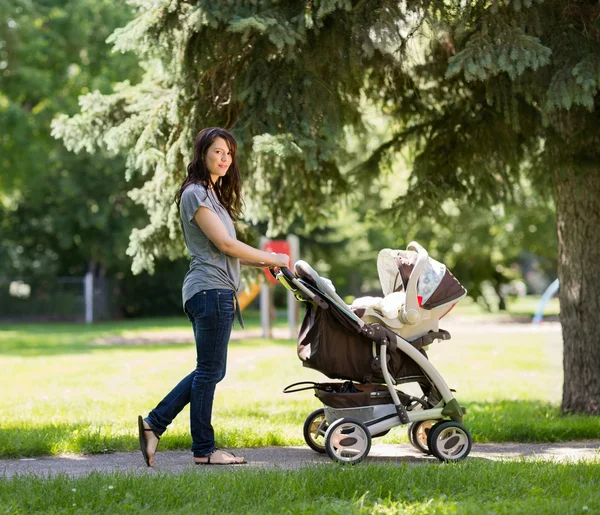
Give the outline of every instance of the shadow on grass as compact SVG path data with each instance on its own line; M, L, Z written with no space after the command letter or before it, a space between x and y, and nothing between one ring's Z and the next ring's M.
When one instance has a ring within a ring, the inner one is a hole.
M499 320L499 323L511 323L528 324L532 324L532 321L534 314L524 313L510 313L506 319ZM559 315L545 315L543 318L543 322L560 322L560 318Z
M600 416L582 415L563 415L558 405L540 401L503 400L495 402L477 402L465 403L468 410L464 422L471 432L475 441L482 443L491 442L557 442L597 438L600 434Z
M487 403L475 402L467 404L469 410L464 422L476 443L504 442L547 443L595 439L600 435L600 416L561 415L559 407L539 401L501 401ZM133 416L131 426L127 431L109 424L102 426L82 423L37 425L32 427L26 423L16 426L0 427L0 458L57 455L63 453L106 453L122 451L134 451L138 449L137 430ZM291 417L289 412L271 416L260 410L249 412L243 410L238 413L231 411L226 417L220 416L222 424L215 427L220 446L229 447L257 447L298 445L298 439L289 439L289 428L298 425L296 433L300 434L304 413ZM166 433L160 444L162 450L189 450L191 443L189 433ZM390 433L391 439L385 437L388 443L406 443L405 428L399 426ZM377 444L379 440L374 438L373 443Z
M66 333L64 339L55 335L49 335L46 338L42 337L16 336L13 338L0 340L0 354L25 357L48 356L53 356L73 354L86 354L94 352L108 351L117 349L122 350L139 350L140 345L122 345L118 344L106 345L93 345L90 340L84 338L79 334L74 335ZM157 344L145 344L143 349L149 351L158 350L166 348L178 349L190 347L192 343L159 343Z
M180 317L175 317L136 319L131 319L116 321L102 321L91 324L79 323L51 322L29 323L25 324L21 323L4 323L0 324L0 335L4 332L9 332L20 331L33 334L73 334L77 333L81 334L85 333L92 334L119 333L120 331L143 330L166 329L170 328L177 329L184 329L190 326L188 319L184 316Z
M132 437L127 435L121 436L106 436L100 428L88 426L84 427L78 424L49 424L32 427L28 426L4 427L0 428L0 457L7 458L28 457L58 455L65 453L88 453L98 454L132 449Z
M30 356L39 356L86 353L97 351L99 347L89 344L100 338L120 335L126 332L171 328L178 330L189 327L188 319L158 319L100 323L88 325L84 324L66 323L12 324L0 324L0 353L5 355ZM103 349L110 349L118 346L106 345Z
M8 341L0 341L0 354L24 357L68 355L117 350L139 351L142 347L145 351L155 351L167 349L177 350L194 347L194 341L176 342L167 341L156 343L133 343L95 344L93 340L89 341L84 339L76 338L65 341L53 339L33 339L17 337ZM295 346L296 340L272 339L265 340L254 338L231 340L228 346L259 345L266 345L273 344Z

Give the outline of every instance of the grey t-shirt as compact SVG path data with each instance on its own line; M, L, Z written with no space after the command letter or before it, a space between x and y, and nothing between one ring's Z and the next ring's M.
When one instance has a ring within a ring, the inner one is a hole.
M222 206L213 190L209 189L200 184L190 184L182 193L180 203L180 220L186 245L191 256L190 267L184 278L182 292L183 305L198 292L211 289L232 289L236 297L240 286L240 263L238 259L227 255L221 251L210 241L197 224L194 217L200 207L206 207L218 215L230 236L237 239L234 224L227 210Z

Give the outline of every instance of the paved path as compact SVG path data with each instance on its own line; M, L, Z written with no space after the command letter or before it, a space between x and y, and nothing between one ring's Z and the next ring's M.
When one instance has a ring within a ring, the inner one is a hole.
M83 476L95 471L102 472L123 472L145 474L168 472L176 473L191 469L220 470L233 468L237 470L262 468L287 470L314 465L333 466L333 462L325 455L318 454L305 447L264 447L266 448L236 449L236 454L245 456L249 463L247 465L231 467L199 467L192 464L191 452L185 451L166 451L157 453L155 467L151 469L145 466L141 453L121 453L89 455L76 455L30 459L0 460L0 476L9 477L26 474L33 474L46 477L61 474L72 476ZM583 441L552 444L525 444L515 443L493 444L475 444L468 459L489 460L538 459L562 461L571 461L590 460L600 464L600 440ZM385 462L399 464L403 462L417 464L438 463L437 459L421 454L408 444L379 444L373 446L366 462L379 463Z

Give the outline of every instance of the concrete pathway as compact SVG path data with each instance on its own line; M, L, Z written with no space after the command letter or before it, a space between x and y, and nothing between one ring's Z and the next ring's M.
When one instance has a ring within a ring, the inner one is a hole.
M92 472L121 472L142 474L177 473L190 469L215 470L232 469L241 470L266 468L289 470L311 465L334 466L333 462L325 455L315 453L307 447L264 447L266 448L236 449L235 454L245 456L249 463L245 465L232 467L205 466L197 467L192 462L191 453L187 451L166 451L157 453L155 468L146 467L140 452L87 455L70 455L66 456L7 460L0 460L0 477L11 477L17 475L33 475L48 477L63 474L74 477L87 475ZM570 462L584 460L593 461L600 466L600 440L583 441L551 444L528 444L514 443L492 444L475 444L468 459L487 460L496 460L537 459ZM373 446L364 463L391 463L432 464L439 463L437 459L421 454L408 444L379 444Z

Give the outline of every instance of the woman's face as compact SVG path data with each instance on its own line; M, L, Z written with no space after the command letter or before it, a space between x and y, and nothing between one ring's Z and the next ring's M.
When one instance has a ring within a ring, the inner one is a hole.
M208 149L205 156L205 164L211 176L213 183L215 183L221 177L225 176L228 169L232 162L232 154L229 148L227 141L220 137L216 137Z

